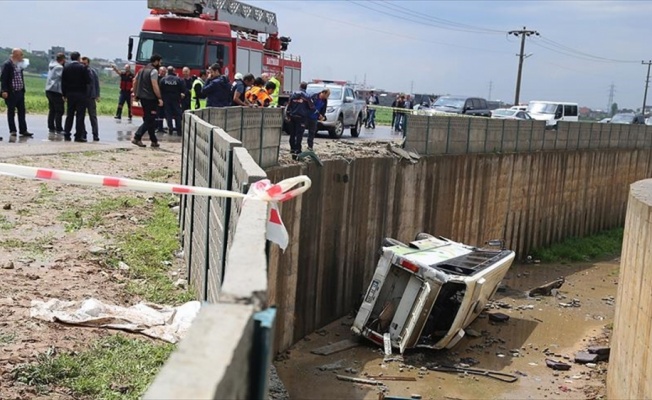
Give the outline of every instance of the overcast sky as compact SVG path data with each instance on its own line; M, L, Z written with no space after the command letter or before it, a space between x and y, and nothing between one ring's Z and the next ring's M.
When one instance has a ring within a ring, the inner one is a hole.
M359 1L277 1L248 1L253 5L276 12L281 35L292 37L289 52L302 56L304 81L314 78L356 81L387 90L422 93L475 95L510 102L514 101L520 39L506 32L525 28L539 32L540 36L527 38L520 99L522 103L534 99L574 101L593 108L607 108L610 86L614 84L614 100L622 108L638 108L642 106L647 66L640 61L652 59L652 50L649 45L652 37L652 1L406 1L363 0ZM95 57L109 58L126 57L127 36L137 34L148 11L146 0L72 0L66 1L0 0L3 21L0 25L1 46L45 50L56 44Z

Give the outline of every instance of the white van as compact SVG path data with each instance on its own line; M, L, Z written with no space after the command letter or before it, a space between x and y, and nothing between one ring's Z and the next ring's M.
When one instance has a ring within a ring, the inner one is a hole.
M385 240L377 267L351 329L355 333L364 337L381 346L387 341L402 353L407 349L417 347L436 349L451 348L465 335L464 329L483 311L486 304L491 299L514 259L516 253L505 249L502 241L488 241L492 247L498 244L498 248L478 248L443 238L421 233L415 241L405 244L389 238Z
M541 120L546 122L546 128L556 128L558 121L568 121L577 122L579 119L578 103L551 101L530 101L527 110L531 117L536 120Z

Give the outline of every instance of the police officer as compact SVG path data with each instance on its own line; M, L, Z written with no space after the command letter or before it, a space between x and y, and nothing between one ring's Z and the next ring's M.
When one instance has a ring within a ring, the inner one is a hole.
M170 135L175 129L178 135L181 135L181 116L182 112L181 107L181 103L185 96L185 83L183 79L177 76L174 67L171 66L167 68L167 73L165 77L161 79L160 86L164 107L164 113ZM172 123L174 119L174 128Z

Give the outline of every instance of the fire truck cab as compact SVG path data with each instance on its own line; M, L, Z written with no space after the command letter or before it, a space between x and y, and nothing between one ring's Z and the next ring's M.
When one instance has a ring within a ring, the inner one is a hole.
M183 67L190 67L192 75L199 76L199 71L217 62L223 64L223 73L233 80L236 73L260 75L265 72L273 76L280 72L279 104L282 105L292 91L298 90L301 80L301 58L284 53L291 39L278 36L276 14L235 0L148 0L148 7L151 11L149 16L145 19L140 34L129 39L128 59L133 59L134 38L139 39L135 55L136 72L148 64L150 57L154 54L161 54L164 66L174 66L180 76Z

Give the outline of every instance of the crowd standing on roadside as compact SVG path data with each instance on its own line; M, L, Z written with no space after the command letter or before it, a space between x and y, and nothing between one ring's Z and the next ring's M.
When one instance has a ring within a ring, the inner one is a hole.
M156 133L181 134L181 116L184 111L207 107L277 107L281 90L282 72L264 73L257 77L250 73L236 73L232 83L220 63L213 64L195 76L191 75L191 70L186 66L181 69L182 76L178 76L174 66L164 66L160 55L153 54L148 65L135 74L127 63L122 71L115 65L110 66L119 77L119 97L114 119L120 122L126 103L128 123L133 121L132 98L139 102L143 110L143 121L134 135L132 143L140 147L146 147L141 138L147 133L152 147L160 147ZM96 105L101 99L99 74L91 67L91 60L74 50L67 61L65 54L60 53L50 62L45 87L45 94L48 101L48 114L47 123L50 134L62 135L65 141L86 142L89 136L84 122L88 113L92 141L100 141L100 136ZM27 128L25 102L25 84L23 71L26 67L21 49L14 49L9 59L2 64L1 88L0 93L7 106L7 118L11 135L34 136ZM300 153L303 133L307 127L309 131L308 147L312 149L317 122L324 119L328 94L320 93L310 96L306 92L307 83L301 83L301 89L290 96L287 121L293 131L291 138L294 154ZM15 125L18 116L18 129Z

